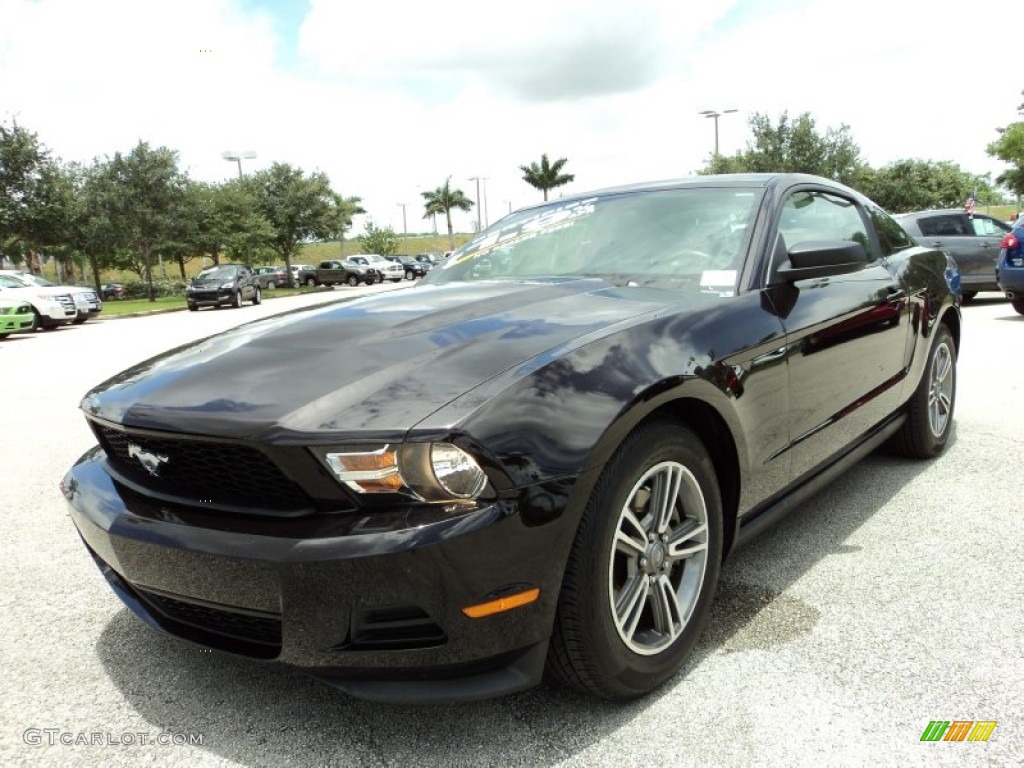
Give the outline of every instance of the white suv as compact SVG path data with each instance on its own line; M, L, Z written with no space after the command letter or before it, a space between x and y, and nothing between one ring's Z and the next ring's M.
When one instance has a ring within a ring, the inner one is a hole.
M37 317L37 323L40 328L47 329L76 320L78 313L74 298L68 293L55 292L49 289L31 285L7 274L0 274L0 296L13 299L22 299L31 305Z
M57 285L43 278L28 272L16 270L0 270L0 275L7 275L27 284L47 289L52 292L71 295L75 303L76 309L76 316L72 323L77 324L83 323L91 317L97 317L102 310L102 301L95 290L88 287L68 285Z

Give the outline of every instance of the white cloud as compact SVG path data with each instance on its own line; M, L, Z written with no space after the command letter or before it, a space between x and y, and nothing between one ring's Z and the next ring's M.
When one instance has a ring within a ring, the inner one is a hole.
M687 174L702 166L713 146L713 124L696 113L704 109L738 108L718 121L723 153L743 147L750 113L811 112L820 128L847 123L866 160L877 166L905 156L955 160L976 173L1001 170L983 151L998 127L1018 118L1014 108L1022 101L1019 50L1001 30L1020 10L1008 0L991 0L979 11L946 0L887 3L874 0L843 6L818 0L722 0L695 5L666 0L619 2L524 0L497 10L468 0L415 4L386 0L355 4L313 0L299 39L289 41L271 16L246 10L237 0L138 3L129 0L0 0L0 119L16 118L63 158L81 160L129 149L140 139L177 149L189 173L203 179L224 179L237 171L220 156L227 149L255 149L259 157L244 164L247 172L280 161L328 172L338 192L362 196L375 221L401 229L404 202L410 229L421 230L419 190L441 184L447 176L475 198L474 176L483 176L490 221L508 208L540 200L540 194L521 181L518 166L548 155L569 157L568 171L578 176L565 192ZM456 219L464 230L476 213Z

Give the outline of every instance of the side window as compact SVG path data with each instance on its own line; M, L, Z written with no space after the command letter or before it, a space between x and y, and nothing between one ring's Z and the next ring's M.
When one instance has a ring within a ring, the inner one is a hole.
M966 216L959 214L948 214L922 218L919 222L919 226L923 235L927 237L960 236L967 236L971 233L968 227Z
M868 234L868 230L856 204L851 200L834 194L816 191L802 191L793 194L785 202L779 224L779 233L787 249L800 242L819 240L847 240L861 243L873 261L879 256Z
M1002 222L983 216L975 216L970 219L974 234L978 236L988 236L1001 237L1012 229Z
M869 212L879 239L883 256L888 256L895 252L914 247L916 243L897 221L879 208L869 205Z

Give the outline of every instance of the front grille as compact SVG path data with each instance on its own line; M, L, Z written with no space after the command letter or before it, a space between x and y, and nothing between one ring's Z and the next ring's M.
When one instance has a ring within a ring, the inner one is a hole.
M279 614L240 611L229 607L184 601L166 595L135 587L137 594L161 617L194 628L200 632L266 647L266 652L250 651L250 655L273 658L280 649L282 637L282 622ZM213 647L222 647L215 637L204 638L193 636L189 639L205 640Z
M94 430L112 465L128 479L155 492L204 506L250 506L258 508L295 510L310 507L311 501L294 482L287 478L268 456L254 448L239 444L181 438L166 438L120 430L93 422Z
M70 294L61 294L53 296L54 300L61 304L66 313L77 314L77 306L72 295Z

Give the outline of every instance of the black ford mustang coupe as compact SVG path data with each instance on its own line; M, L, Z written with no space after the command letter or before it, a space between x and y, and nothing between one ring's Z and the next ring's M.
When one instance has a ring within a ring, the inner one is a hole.
M472 699L514 692L538 683L544 671L593 695L623 699L648 693L678 672L706 623L723 559L732 549L883 443L905 455L927 459L943 450L952 426L960 326L958 272L944 253L919 246L887 213L851 189L809 175L709 176L619 188L558 200L511 214L474 238L410 290L299 310L248 324L139 364L88 392L81 406L100 444L75 463L61 484L82 539L116 594L147 625L208 648L294 665L359 697L411 701Z

